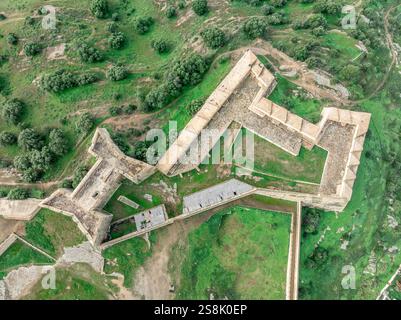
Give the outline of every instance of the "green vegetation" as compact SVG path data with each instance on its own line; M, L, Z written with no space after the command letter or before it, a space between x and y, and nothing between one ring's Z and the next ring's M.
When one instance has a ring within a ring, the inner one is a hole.
M56 268L56 278L55 289L44 289L41 284L41 280L36 284L29 295L22 298L25 300L108 300L112 294L116 292L116 287L112 284L110 280L97 273L87 265L83 264L79 264L69 267L68 269L62 268Z
M280 75L276 75L277 85L273 91L269 96L268 99L281 106L285 107L293 113L298 115L303 118L312 122L313 123L317 123L320 119L320 114L323 108L325 102L315 98L309 93L304 90Z
M180 249L181 254L185 252L185 257L178 271L180 280L176 298L181 299L208 299L212 296L216 299L228 298L233 299L284 299L291 215L239 207L235 207L217 213L197 229L189 234L188 241L188 248L184 250Z
M144 239L140 238L133 238L108 248L103 251L103 255L106 260L104 269L106 273L118 272L124 275L124 286L128 288L132 287L134 275L138 268L143 265L147 258L151 256L152 252L152 248L149 248ZM156 242L156 237L155 233L152 233L149 239L152 245Z
M25 229L26 233L25 238L27 241L43 250L53 257L57 257L61 256L64 247L71 247L79 244L85 241L86 239L79 229L75 222L71 218L58 213L53 212L47 209L41 209L33 219L26 224Z
M246 166L257 173L269 175L276 177L288 179L294 181L302 181L319 184L321 179L327 155L327 151L315 146L310 151L302 147L298 156L294 156L285 151L264 139L254 134L254 159L248 159ZM247 129L242 129L243 134L239 135L237 139L244 139L242 147L245 148Z
M17 239L0 257L0 279L4 277L9 272L12 270L22 266L37 265L44 265L51 264L54 262L44 255L25 244L21 241Z

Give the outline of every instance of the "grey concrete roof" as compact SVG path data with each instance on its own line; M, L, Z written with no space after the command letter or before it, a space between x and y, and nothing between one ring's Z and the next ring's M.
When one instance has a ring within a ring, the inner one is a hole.
M237 198L243 194L253 190L255 187L242 182L235 179L232 179L225 182L203 190L184 197L183 201L184 205L184 214L191 213L205 207L212 207L215 205L231 199Z

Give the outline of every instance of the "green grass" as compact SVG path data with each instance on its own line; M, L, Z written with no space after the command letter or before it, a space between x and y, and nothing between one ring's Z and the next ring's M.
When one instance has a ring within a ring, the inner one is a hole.
M291 216L286 214L239 207L235 207L216 214L198 228L190 233L188 239L188 249L184 252L185 256L180 270L176 270L181 276L177 294L177 299L209 299L212 293L215 299L227 298L232 299L284 299L290 226Z
M371 131L366 140L351 201L343 212L337 215L329 212L323 212L317 234L308 236L302 239L301 251L300 288L300 299L375 299L379 293L401 262L400 254L393 255L384 249L394 246L401 247L401 234L399 228L393 229L389 227L387 214L392 214L387 208L385 200L386 175L388 168L383 158L382 150L391 141L389 133L386 129L385 119L401 116L398 110L388 111L384 117L383 110L383 103L385 103L385 96L381 99L369 101L363 104L363 110L372 113ZM319 245L329 251L329 259L322 267L315 269L309 269L305 264L308 258L312 253L317 242L324 233L324 238ZM351 265L355 267L356 281L356 290L346 290L340 285L343 278L342 267ZM377 269L373 275L365 273L372 251L376 257ZM349 242L346 250L339 248L346 238ZM396 217L398 223L400 218Z
M249 158L249 165L247 161L247 166L251 169L259 173L291 180L296 180L319 184L320 182L327 155L328 152L316 146L309 150L303 147L302 146L298 156L294 156L271 143L256 135L254 135L254 161L252 162ZM253 169L251 166L253 164Z
M268 99L279 105L283 106L289 110L293 113L313 123L315 123L319 121L324 102L314 98L309 97L309 94L303 89L278 74L275 74L277 83L277 85L271 94L269 95ZM297 96L294 94L297 93Z
M110 282L107 278L97 273L87 265L80 264L67 268L56 268L56 276L55 289L44 289L41 284L41 281L38 282L27 296L23 297L24 300L105 300L109 299L111 294L115 292L116 288Z
M339 52L341 56L342 61L349 61L353 59L358 56L362 52L355 45L359 42L346 34L334 32L324 34L323 38L324 40L323 45L329 47L336 48Z
M151 256L152 252L152 248L149 248L144 239L136 237L123 242L106 249L102 252L105 259L105 265L104 270L106 274L109 274L115 272L121 273L124 277L124 285L128 288L132 287L135 273L140 266L144 264L147 258ZM156 237L155 233L152 233L149 239L152 245L156 242Z
M12 270L22 266L37 265L42 265L51 264L55 262L44 255L35 250L21 241L17 239L0 257L0 279L6 276L6 274Z
M57 257L63 253L63 248L77 245L85 241L86 239L76 224L71 218L58 213L56 213L47 209L41 209L35 217L25 225L25 229L26 233L25 237L27 241L40 248L52 256Z

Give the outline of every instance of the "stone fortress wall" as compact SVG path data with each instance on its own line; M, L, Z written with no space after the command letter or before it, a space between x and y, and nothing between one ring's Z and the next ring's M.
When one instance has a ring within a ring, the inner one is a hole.
M369 126L370 114L333 108L325 108L319 123L313 124L266 99L276 84L274 76L268 71L251 50L247 50L231 71L206 101L204 105L182 131L176 140L162 157L156 167L124 155L114 143L106 129L97 128L88 151L98 159L74 191L64 189L57 190L48 198L36 204L35 208L44 207L71 216L94 246L100 246L106 237L113 217L103 212L102 208L118 187L123 176L137 184L142 182L158 170L170 177L196 168L230 125L236 123L250 130L292 154L297 156L302 145L311 149L315 144L327 150L328 154L318 194L313 194L256 188L252 188L250 192L277 198L281 198L328 210L342 211L352 196L352 187L355 180L365 136ZM199 146L194 162L189 165L181 164L181 159L187 154L188 150L195 142L199 143L200 132L204 129L217 129L220 135L213 136L209 144ZM196 210L189 210L189 206L185 208L185 217L211 209L206 205L201 204ZM213 203L213 207L222 203ZM186 199L191 199L189 194Z

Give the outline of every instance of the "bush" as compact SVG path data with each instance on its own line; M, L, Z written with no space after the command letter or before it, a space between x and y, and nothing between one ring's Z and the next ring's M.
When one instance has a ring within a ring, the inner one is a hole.
M17 44L19 39L18 39L17 35L16 35L13 33L9 33L7 37L7 42L11 45L15 45Z
M288 19L284 13L282 12L277 12L268 17L268 20L269 24L274 25L281 25L287 23L288 23Z
M124 79L127 78L128 74L128 72L126 68L124 66L120 65L114 65L108 69L107 74L107 78L113 81L119 81Z
M90 10L95 17L98 18L104 18L107 16L108 12L108 4L106 0L92 0L90 6Z
M303 213L302 226L305 234L316 234L318 226L319 226L320 218L320 212L318 209L312 208L305 208Z
M321 14L314 14L316 15L312 15L305 21L306 27L307 27L312 29L320 27L326 29L328 25L326 18Z
M186 7L186 3L185 0L180 0L178 3L178 8L181 10L185 8Z
M205 15L208 11L208 5L207 0L193 0L192 3L192 8L195 13L199 16Z
M11 99L4 103L1 110L1 114L3 119L8 122L14 124L14 125L19 123L23 112L24 106L24 105L20 100L16 99Z
M125 37L123 33L121 32L115 32L109 37L108 41L110 48L115 49L119 49L123 48L125 41Z
M11 133L11 132L4 131L0 133L0 145L3 146L7 146L15 144L17 142L17 138L15 134Z
M71 72L64 69L60 69L51 74L46 74L40 79L39 84L44 90L55 93L60 92L67 89L76 87L91 83L92 83L98 80L97 76L93 74L76 74Z
M29 169L31 168L31 164L29 155L27 154L21 154L23 155L16 156L14 159L13 164L16 169L20 171L24 171Z
M163 85L152 90L147 94L145 99L144 102L144 110L147 111L152 111L163 108L170 100L170 97L165 86Z
M81 60L81 61L85 62L90 63L98 62L103 60L103 58L101 54L97 48L92 47L85 43L82 43L78 44L76 49Z
M43 141L40 135L33 129L28 128L21 131L18 137L18 144L22 149L26 151L33 150L37 150L41 149L43 145Z
M74 172L72 183L72 187L74 190L85 176L87 174L88 170L85 166L79 166Z
M90 113L83 113L79 118L76 124L76 128L79 133L87 134L93 127L94 125L94 120Z
M0 13L0 21L2 21L6 19L7 18L4 14Z
M254 17L252 17L247 20L243 25L243 31L248 38L250 39L254 39L259 37L263 37L266 35L268 24L266 20L262 18Z
M159 109L163 107L173 99L179 95L186 86L194 85L200 82L204 74L208 68L208 63L204 58L197 54L193 54L176 61L168 71L166 78L163 84L149 92L144 100L144 107L145 111L151 111Z
M314 9L315 12L329 14L333 15L338 14L341 12L341 8L342 8L341 4L331 0L323 0L325 1L320 1L315 4L313 9Z
M143 34L147 33L152 25L153 25L154 21L152 17L139 17L135 22L135 29L139 34Z
M216 27L209 27L200 33L205 43L209 48L216 49L223 46L226 42L226 37L223 31L220 29Z
M271 1L271 5L273 5L275 7L282 7L286 5L287 4L287 0L271 0L270 3Z
M315 249L310 257L309 256L306 262L306 266L309 268L315 269L320 267L326 263L329 257L329 253L328 250L319 246L320 247L315 248Z
M8 199L13 200L23 200L29 198L30 194L30 193L28 190L19 188L13 188L15 189L11 189L8 194Z
M160 54L168 52L170 48L168 43L166 40L160 39L155 39L157 40L152 40L151 45L154 50L158 53Z
M194 100L188 105L187 112L188 115L192 116L198 112L204 103L204 100L202 99L198 99Z
M154 143L150 141L137 141L134 146L134 152L132 156L136 159L142 161L146 162L147 158L147 151L149 147Z
M72 180L70 179L64 179L59 185L60 188L70 189L74 188L72 186Z
M262 13L266 16L270 15L274 13L274 7L270 5L264 5L262 8Z
M68 152L68 141L65 136L62 130L60 129L54 129L50 132L49 137L49 144L48 144L50 151L54 153L55 155L60 156Z
M30 42L32 43L26 43L23 48L24 52L26 56L31 56L31 57L36 55L40 53L41 51L42 50L40 45L36 43Z
M44 146L40 151L38 150L33 150L28 154L31 165L31 168L35 170L37 172L42 172L48 170L53 159L52 153L48 147Z
M173 6L169 6L168 8L167 6L166 13L166 17L171 19L172 18L176 17L177 13L176 8Z
M115 22L112 22L108 23L106 27L107 31L111 32L112 33L117 32L118 30L118 24Z

